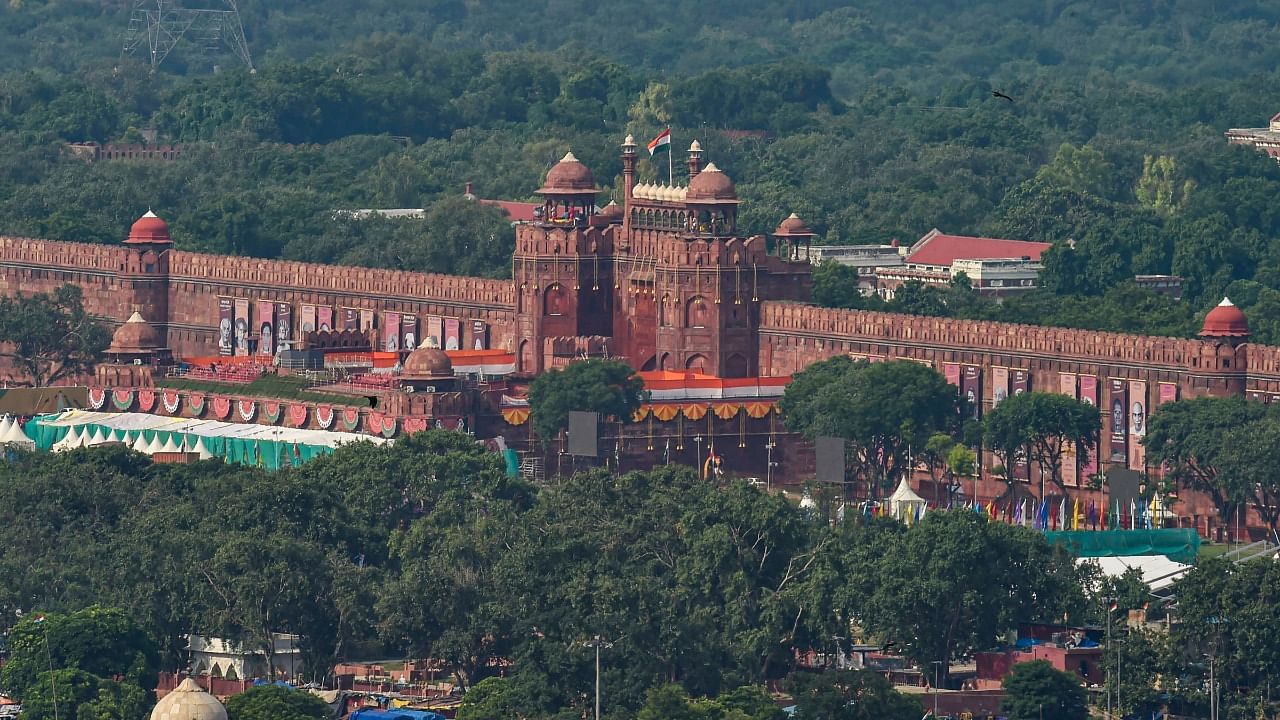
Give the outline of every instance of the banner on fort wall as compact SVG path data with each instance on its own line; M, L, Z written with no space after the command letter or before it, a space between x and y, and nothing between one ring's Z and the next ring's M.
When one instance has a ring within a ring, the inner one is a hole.
M1011 387L1010 392L1013 395L1020 395L1030 391L1030 376L1028 371L1024 370L1010 370L1010 383Z
M1166 403L1178 400L1178 386L1173 383L1159 383L1158 390L1157 407Z
M384 351L391 352L397 352L400 348L400 339L399 335L400 323L400 313L396 312L385 312L384 315L382 346Z
M419 331L418 326L418 319L416 315L404 314L401 318L401 347L408 350L416 349L418 346Z
M992 399L993 409L997 406L1007 397L1009 390L1009 369L1002 367L994 367L992 370Z
M370 309L361 309L359 312L359 324L360 330L367 333L371 333L375 327L374 311Z
M1010 395L1020 395L1029 391L1029 376L1028 371L1013 369L1009 371L1009 387L1008 391ZM1026 454L1018 454L1013 470L1013 476L1017 479L1030 481L1030 466Z
M1109 450L1109 460L1114 463L1127 463L1128 419L1128 386L1126 381L1121 379L1113 379L1109 381L1108 413L1106 422L1109 426L1110 445Z
M251 320L249 312L249 301L243 298L239 298L234 301L235 314L234 323L235 356L247 356L249 352L249 341L251 337Z
M943 368L943 373L945 378L948 383L954 385L957 389L957 393L961 392L961 379L960 367L958 364L950 363L944 363Z
M438 347L443 348L443 321L441 317L435 316L428 316L426 319L425 337L431 341Z
M1143 381L1131 381L1129 385L1129 429L1130 433L1129 452L1129 468L1135 470L1143 470L1145 466L1145 447L1140 443L1146 432L1146 425L1148 414L1147 383Z
M486 323L482 321L476 320L471 322L471 348L475 350L483 350L488 349L489 340L488 335L488 327Z
M276 351L279 352L290 347L293 339L293 319L292 306L287 303L277 303L276 308L276 334L277 340Z
M461 329L460 320L456 318L446 318L444 321L444 343L443 348L446 350L457 350L461 349Z
M980 366L965 365L962 369L961 385L963 396L969 404L969 414L975 419L980 419L982 412L982 387L981 382L982 374Z
M233 334L234 312L233 300L229 298L218 298L219 318L218 347L219 355L228 356L233 355Z
M276 325L275 303L270 301L258 301L257 306L258 317L255 326L258 332L257 354L263 356L270 356L275 353Z
M334 311L332 307L325 306L317 307L317 330L327 332L335 329L335 324Z
M341 325L338 329L345 331L355 331L359 330L359 310L355 308L344 308L341 308Z
M317 309L315 305L303 304L301 307L300 330L303 334L315 331L317 328Z
M1098 380L1095 376L1080 375L1079 380L1079 399L1084 403L1096 407L1098 406ZM1087 479L1098 472L1098 461L1102 448L1102 438L1099 437L1097 446L1088 453L1087 458L1081 467L1082 479Z
M1077 448L1075 442L1066 442L1064 446L1061 471L1064 483L1069 486L1077 486L1079 482L1080 470ZM1077 400L1077 379L1075 375L1070 373L1059 373L1058 393Z

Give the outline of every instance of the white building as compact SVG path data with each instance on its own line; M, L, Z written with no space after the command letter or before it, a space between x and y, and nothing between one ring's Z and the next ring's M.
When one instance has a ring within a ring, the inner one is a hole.
M186 649L190 662L191 674L236 680L255 678L276 679L294 679L304 670L299 636L295 634L273 633L273 655L274 673L268 673L266 653L257 648L251 648L232 640L194 635L184 636L188 643Z

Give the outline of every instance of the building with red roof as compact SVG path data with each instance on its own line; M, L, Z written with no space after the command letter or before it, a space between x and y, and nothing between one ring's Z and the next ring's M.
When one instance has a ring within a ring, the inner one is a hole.
M877 291L887 299L891 299L897 289L906 282L915 281L935 285L946 285L963 273L979 293L999 298L1033 289L1042 266L1040 260L1043 251L1050 247L1051 243L945 234L934 228L911 246L902 265L877 269Z

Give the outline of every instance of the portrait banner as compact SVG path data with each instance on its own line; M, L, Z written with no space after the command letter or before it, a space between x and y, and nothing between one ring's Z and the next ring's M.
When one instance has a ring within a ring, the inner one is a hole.
M407 350L417 349L418 345L418 320L416 315L404 314L401 318L401 347Z
M999 367L992 368L992 401L993 409L1001 403L1009 393L1009 368Z
M257 309L258 315L255 327L258 332L257 354L263 356L270 356L275 354L276 329L275 302L262 300L257 303Z
M1096 407L1098 406L1098 379L1093 376L1080 375L1079 380L1079 398L1081 402ZM1098 472L1098 463L1102 446L1102 438L1100 437L1097 446L1090 451L1081 466L1082 479L1087 479Z
M277 303L276 310L276 319L277 351L290 348L293 337L293 317L292 306L287 303Z
M384 351L391 352L397 352L400 348L400 339L399 335L400 321L400 313L396 312L386 312L384 315L383 330L384 328L383 347Z
M234 331L235 349L235 356L248 356L248 342L251 336L249 310L249 303L247 299L239 298L234 301L235 311Z
M302 334L317 331L317 306L304 303L301 307L300 329Z
M231 298L218 298L219 316L218 347L219 355L228 356L233 355L234 349L233 335L234 317L234 304Z
M443 349L448 350L461 350L460 321L456 318L446 318L444 321L444 342Z
M1130 469L1142 471L1145 467L1145 449L1141 442L1146 433L1147 410L1148 406L1147 395L1147 382L1134 380L1129 383L1129 433L1130 437L1128 459Z
M1128 419L1128 386L1125 380L1112 378L1109 382L1109 395L1108 402L1109 414L1108 419L1110 444L1109 451L1109 460L1114 463L1127 463Z

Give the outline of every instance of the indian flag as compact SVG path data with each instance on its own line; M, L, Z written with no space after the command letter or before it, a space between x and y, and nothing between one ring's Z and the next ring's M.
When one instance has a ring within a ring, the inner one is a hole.
M670 128L667 128L646 145L651 156L661 151L670 151L671 135Z

